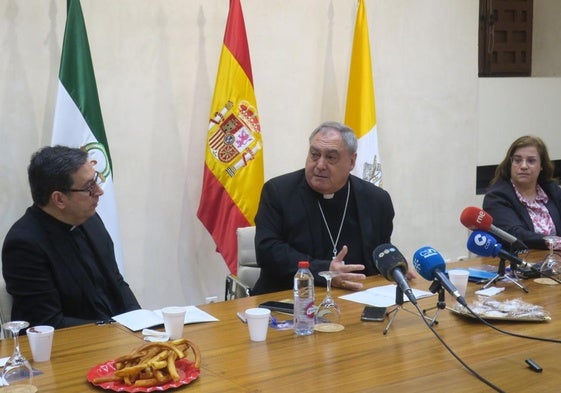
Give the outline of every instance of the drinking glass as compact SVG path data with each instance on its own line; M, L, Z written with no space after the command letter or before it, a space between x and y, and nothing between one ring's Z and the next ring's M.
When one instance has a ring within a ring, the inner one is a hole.
M561 242L561 237L550 235L544 236L544 240L549 249L549 253L545 257L540 266L540 271L550 275L559 275L561 272L561 257L558 253L554 252L554 247L556 243Z
M339 307L331 295L331 282L333 278L339 275L339 272L329 271L323 271L319 272L319 276L325 278L326 282L326 296L320 304L316 312L316 318L317 324L339 324L341 314Z
M25 384L31 384L32 380L32 369L27 359L21 354L19 344L19 331L28 327L29 323L25 321L11 321L3 324L3 328L8 331L10 331L14 339L14 350L12 354L6 362L2 372L3 383L8 385Z

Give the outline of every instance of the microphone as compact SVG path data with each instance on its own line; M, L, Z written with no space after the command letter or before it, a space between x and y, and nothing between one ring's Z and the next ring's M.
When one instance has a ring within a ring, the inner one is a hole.
M529 249L523 242L507 232L493 225L493 218L485 211L477 207L470 206L464 209L461 214L460 219L461 223L470 230L479 230L488 232L506 241L511 244L518 244L525 249Z
M502 249L502 245L492 236L486 232L478 231L473 231L467 241L467 247L469 251L481 256L486 256L499 257L503 259L508 260L512 263L526 266L531 265L516 256Z
M413 264L418 273L424 278L429 281L437 280L460 304L467 307L467 304L465 299L445 274L446 266L443 256L432 247L425 246L416 251L413 258Z
M383 275L388 281L395 281L398 286L401 290L408 298L412 304L417 305L417 300L411 288L410 288L405 275L408 270L408 265L405 258L397 248L391 244L387 243L378 246L373 252L373 257L376 267L382 276Z
M491 256L496 257L498 256L511 262L516 269L516 264L519 264L532 270L560 284L561 284L561 280L555 277L549 272L545 271L541 271L539 265L529 263L521 259L514 255L509 253L502 249L502 245L495 240L492 236L484 232L476 231L478 232L472 232L467 244L468 250L480 256Z

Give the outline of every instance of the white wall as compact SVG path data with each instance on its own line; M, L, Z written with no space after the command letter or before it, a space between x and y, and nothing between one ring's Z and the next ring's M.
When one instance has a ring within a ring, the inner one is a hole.
M206 128L228 8L228 0L82 0L104 118L113 160L127 278L144 307L153 308L173 303L197 304L213 294L222 298L226 269L209 236L196 217L201 184ZM482 203L475 193L475 166L498 162L514 136L530 129L556 148L553 158L560 158L558 131L559 80L477 79L478 1L366 0L375 78L379 135L385 188L391 193L397 213L393 241L409 258L422 245L430 244L451 260L466 254L467 231L458 220L463 207ZM323 120L343 120L355 11L354 0L242 0L264 141L265 177L269 178L303 166L310 131ZM49 145L66 5L65 0L0 0L0 239L30 203L25 171L30 155L42 145ZM492 120L494 107L510 117L508 130ZM501 103L516 98L514 107ZM493 136L508 131L503 138Z
M532 55L532 76L547 77L561 77L561 24L559 24L559 19L561 15L561 3L557 0L534 0Z
M559 126L561 122L561 78L536 78L483 78L479 80L478 121L478 129L480 137L477 158L478 165L490 165L499 163L503 159L509 144L519 136L528 134L539 135L547 145L551 159L561 159L561 138L559 132Z

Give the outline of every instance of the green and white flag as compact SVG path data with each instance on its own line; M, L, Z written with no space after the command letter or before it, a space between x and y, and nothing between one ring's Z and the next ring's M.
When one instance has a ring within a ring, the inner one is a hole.
M60 66L57 99L54 118L52 145L63 145L82 148L88 152L91 159L97 161L96 170L103 174L106 180L103 187L104 194L100 199L97 211L101 217L114 243L116 260L120 271L124 275L120 237L112 174L112 163L108 144L105 132L85 25L80 0L67 0L67 15Z

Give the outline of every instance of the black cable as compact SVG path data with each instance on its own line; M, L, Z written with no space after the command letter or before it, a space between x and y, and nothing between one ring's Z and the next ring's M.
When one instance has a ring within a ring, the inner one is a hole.
M535 265L532 265L531 269L543 276L552 280L559 284L561 284L561 280L560 280L553 276L553 274L546 271L542 271L538 269L540 268L535 267Z
M522 260L522 264L524 267L528 267L533 271L541 275L554 281L559 284L561 284L561 280L557 278L551 273L547 271L541 271L541 264L545 262L534 263L526 262L524 258L530 251L526 249L524 250L520 250L513 253L516 256ZM511 262L511 269L515 275L516 273L516 267L513 268Z
M512 336L522 338L535 340L542 341L557 343L561 343L561 340L557 339L540 337L534 336L529 336L517 333L507 331L497 327L484 319L476 313L475 313L467 304L463 306L475 317L486 325L499 332Z
M449 352L452 356L462 364L469 372L482 382L489 386L494 390L503 393L506 392L486 379L474 370L463 361L445 342L436 331L433 327L427 320L422 312L421 308L416 304L414 304L415 307L421 316L421 317L427 326L433 333L441 343Z
M510 332L497 327L484 319L474 312L467 304L462 305L475 317L486 325L499 332L515 337L556 343L561 343L561 340L557 339L539 337L535 336L529 336L521 334ZM531 264L524 261L523 265L538 273L543 276L561 284L561 280L560 280L553 276L553 274L546 271L541 271L539 267L535 264ZM515 272L517 267L513 267L511 262L511 270Z

